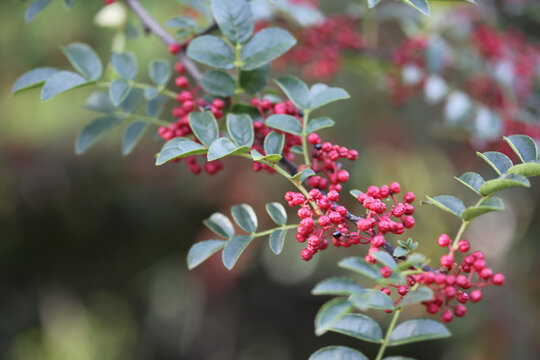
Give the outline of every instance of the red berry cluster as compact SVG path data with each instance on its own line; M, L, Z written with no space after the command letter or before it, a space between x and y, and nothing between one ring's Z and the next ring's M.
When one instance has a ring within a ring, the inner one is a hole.
M327 79L335 75L342 68L342 63L343 53L347 51L356 51L364 49L364 39L356 30L358 27L357 20L343 15L330 15L322 23L302 30L300 34L297 35L298 45L279 59L276 65L283 67L291 62L296 65L302 67L302 73L305 78L310 79Z
M440 261L442 266L446 269L447 273L437 273L427 272L416 275L416 281L431 288L434 293L434 297L430 300L423 303L426 307L427 312L431 314L442 312L441 317L442 321L447 322L451 322L454 316L459 317L465 316L467 309L465 305L469 301L475 303L482 299L482 288L489 285L502 285L506 279L502 273L493 273L493 270L487 266L484 255L481 251L476 251L465 256L460 264L456 263L454 258L455 252L451 245L450 237L446 234L441 234L437 241L440 247L448 247L450 250L449 254L442 256ZM462 253L468 253L470 249L470 243L466 240L460 240L458 243L458 251Z
M264 140L271 131L285 134L285 141L282 153L283 157L291 161L294 160L294 153L291 152L291 147L302 145L302 138L299 136L277 130L266 126L264 120L269 116L275 114L285 114L295 116L301 124L302 118L299 111L292 102L288 101L273 103L268 99L252 98L251 103L258 111L261 116L261 120L255 120L253 123L255 135L255 140L252 148L263 154L267 155L264 150ZM270 173L276 172L273 168L261 162L253 162L253 170L257 171L264 170Z
M182 105L173 108L172 113L177 120L168 126L161 126L158 130L158 134L165 140L170 140L177 137L190 137L194 141L198 141L194 136L189 124L189 114L194 111L210 110L217 119L222 117L225 106L225 102L221 99L217 98L210 103L203 99L199 93L201 89L200 87L192 87L188 80L184 75L186 71L185 66L180 62L175 64L174 70L180 75L175 79L175 83L181 90L177 95L177 101ZM190 171L195 174L199 174L204 169L209 174L214 174L223 168L222 162L218 160L210 162L205 162L203 166L199 165L195 156L185 157L185 161ZM173 161L180 161L180 158Z
M384 185L379 188L373 185L369 187L365 193L360 193L357 197L358 202L367 210L367 216L357 222L358 231L367 234L361 236L368 240L371 246L365 260L370 263L375 263L376 259L371 254L380 250L386 243L385 235L389 233L398 234L402 234L406 228L409 229L413 227L415 223L413 215L415 208L411 203L414 201L415 197L412 192L405 193L402 202L398 202L395 195L401 192L400 186L397 182L393 182L389 185ZM393 203L392 207L387 206L384 199L390 199Z
M308 135L307 141L314 146L312 157L313 161L311 167L318 175L310 177L307 182L310 187L322 190L335 190L339 193L343 189L341 184L349 180L349 173L345 170L341 168L341 164L337 162L340 159L348 159L354 162L358 157L358 152L339 145L334 145L329 142L322 142L316 132Z
M391 287L397 288L399 296L395 303L396 306L413 286L417 283L428 287L433 291L434 295L432 299L421 303L426 306L426 311L431 314L441 313L441 320L448 323L452 321L454 317L464 317L468 308L464 305L469 302L476 303L482 299L482 288L489 285L504 285L505 277L500 273L493 273L492 269L487 266L484 255L481 251L476 251L465 256L459 265L454 260L455 252L451 245L451 238L446 234L441 234L437 240L438 245L450 249L449 254L442 256L440 260L443 271L439 273L431 272L425 272L407 277L407 285L391 284L381 289L387 296L391 294ZM462 253L469 253L470 247L468 240L459 240L457 250ZM380 272L385 279L391 275L391 270L384 266Z

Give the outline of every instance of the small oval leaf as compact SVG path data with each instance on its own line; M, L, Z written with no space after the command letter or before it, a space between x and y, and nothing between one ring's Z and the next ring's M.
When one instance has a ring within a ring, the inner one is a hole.
M61 49L75 69L81 73L86 78L90 80L95 81L101 77L103 70L103 66L101 61L94 50L87 44L75 42Z
M244 230L249 233L255 233L258 227L258 223L256 215L252 207L246 204L242 204L240 205L236 205L231 208L231 212L234 219L237 224Z
M366 262L365 259L358 257L349 257L342 260L338 263L338 266L353 271L369 278L373 280L376 280L382 277L378 268L374 265Z
M281 155L283 149L285 138L284 134L280 134L272 131L266 137L264 141L264 149L266 154L269 155L273 154L277 155ZM278 162L281 159L277 159Z
M388 346L393 346L415 342L422 341L444 338L451 336L451 334L447 327L441 323L430 319L412 319L404 322L398 325L390 334Z
M192 269L199 265L207 259L225 246L226 241L222 240L207 240L195 243L190 249L187 256L187 261L188 269Z
M123 121L123 119L121 118L110 116L105 117L97 118L83 128L79 134L76 140L75 145L75 151L78 156L83 153L87 150L105 135L105 134Z
M287 214L282 204L275 202L270 203L266 204L265 208L269 215L276 224L281 225L285 225L287 221Z
M131 52L125 52L121 53L111 53L111 64L115 72L125 80L134 80L136 76L138 71L138 67L135 55Z
M465 210L465 206L461 200L453 196L447 195L441 195L433 198L426 196L430 203L438 207L443 210L460 217L463 210Z
M346 299L342 298L335 298L325 303L320 309L316 315L315 320L315 334L319 336L325 333L330 328L333 326L350 311L353 307Z
M490 197L483 200L478 206L470 207L464 210L461 215L462 219L466 221L470 221L472 219L489 212L496 211L500 211L504 210L504 204L501 198L494 197Z
M222 236L226 238L232 238L234 235L234 229L233 225L227 216L221 213L216 212L202 222L207 226L207 227L215 233Z
M229 139L225 137L222 137L213 142L212 145L209 147L207 157L208 161L213 161L227 156L248 153L250 148L246 146L238 146L233 142Z
M143 136L145 132L149 127L149 123L145 121L134 121L125 129L124 134L122 140L122 155L126 156L130 154Z
M68 90L76 88L88 84L87 80L78 74L70 71L59 71L52 75L45 83L42 89L41 94L41 101L43 102L59 94Z
M240 146L245 146L252 147L254 139L254 134L253 123L250 116L246 114L227 114L227 129L230 136L235 143Z
M13 94L36 87L44 83L53 75L59 71L58 69L47 67L41 67L29 71L20 76L15 82L12 88L11 93Z
M501 175L499 178L489 180L479 188L482 195L487 196L507 188L520 186L523 187L530 187L530 181L525 177L521 175L509 173Z
M149 74L150 78L156 85L165 86L169 80L172 74L172 70L170 62L166 60L155 60L150 63L149 68Z
M200 112L196 111L189 114L189 123L190 127L197 138L206 146L210 146L218 139L219 135L219 128L216 120L211 112L207 111Z
M524 135L511 135L507 137L502 137L507 142L523 163L534 161L538 159L538 154L537 147L535 141L531 137Z
M477 152L477 156L481 157L483 159L500 175L506 173L513 165L510 159L505 155L499 152L487 152L481 153Z
M200 144L185 138L173 138L165 143L157 157L156 161L156 165L161 165L171 160L182 157L203 154L209 150L207 148Z
M331 118L327 117L319 117L321 118L316 118L311 120L308 124L306 132L309 134L325 128L331 127L335 125L335 123Z
M375 343L381 343L382 339L382 331L378 323L368 316L361 314L348 314L332 326L329 330L353 337L360 340Z
M308 106L310 94L309 89L305 83L299 79L295 77L291 76L283 76L273 80L281 89L293 103L297 108L303 110L307 108Z
M357 293L361 292L364 290L362 286L357 283L354 279L345 277L333 277L324 280L320 282L315 286L311 292L314 295L344 295L348 296Z
M330 346L320 349L314 353L310 356L309 360L368 360L368 358L360 352L351 348L343 346Z
M254 238L251 236L247 236L244 235L240 236L234 236L231 240L227 241L222 254L222 259L223 263L227 269L231 270L234 266L238 260L240 256L251 242Z
M282 229L275 229L270 235L269 240L269 244L271 249L274 254L279 255L282 251L285 238L287 231L288 230Z
M480 191L479 190L481 186L485 183L485 180L479 174L472 172L467 172L462 175L458 178L454 178L473 191L480 195Z
M212 70L205 72L201 80L201 84L204 89L211 94L218 96L229 97L235 94L236 87L236 83L232 76L225 72L218 70Z
M280 114L276 114L268 117L265 121L266 126L270 127L289 133L296 135L300 135L302 131L302 126L297 118L293 116L289 115Z

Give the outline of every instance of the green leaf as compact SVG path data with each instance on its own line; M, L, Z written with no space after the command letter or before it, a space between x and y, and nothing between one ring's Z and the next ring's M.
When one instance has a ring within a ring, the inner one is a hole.
M530 187L530 181L525 177L521 175L509 173L501 175L499 178L489 180L484 184L480 188L480 193L485 196L489 195L507 188L520 186L525 187Z
M393 252L393 256L398 258L403 256L407 254L408 254L409 250L406 249L402 247L396 247Z
M75 151L77 155L83 154L87 150L106 134L110 130L121 123L123 119L117 117L109 116L97 118L83 128L79 134L76 140L75 145Z
M153 99L159 95L160 91L158 88L154 87L147 87L149 88L145 88L143 92L144 92L144 97L146 100L150 100Z
M302 131L302 126L299 121L296 117L289 115L279 114L275 114L268 117L265 121L265 125L294 135L300 135Z
M114 106L119 106L125 99L129 93L131 88L125 81L119 79L115 79L111 84L109 90L109 96Z
M257 231L258 223L256 215L252 207L246 204L242 204L240 205L236 205L231 208L231 212L234 219L237 224L244 230L249 233L254 233Z
M266 28L256 33L242 49L241 55L241 59L243 63L242 70L253 70L269 63L286 52L297 43L296 42L295 38L288 32L282 29L276 28Z
M386 357L382 359L384 360L415 360L414 358L399 356L390 356L392 357Z
M90 80L95 81L101 77L103 70L102 62L94 50L87 44L75 42L61 49L75 69L81 73L86 78Z
M104 91L96 91L91 94L87 99L85 103L84 107L90 110L109 114L114 113L116 109L110 100L108 93Z
M76 88L87 84L87 80L78 74L70 71L59 71L52 75L45 83L42 89L41 94L41 101L44 102L57 95L68 90Z
M412 319L404 322L398 325L390 334L388 346L393 346L415 342L443 338L451 336L450 332L443 323L428 319Z
M310 92L307 86L304 82L297 78L292 76L283 76L273 80L282 90L298 109L304 110L308 108Z
M277 155L281 155L283 149L285 138L284 134L280 134L272 131L266 137L264 141L264 150L267 155L275 154ZM281 159L277 159L274 161L278 161Z
M206 240L195 243L190 249L187 256L187 261L188 269L192 269L199 265L225 246L227 242L223 240Z
M267 203L265 207L267 212L274 222L279 225L285 225L287 221L287 214L283 205L277 202L273 202L271 203Z
M227 38L237 45L245 42L250 38L254 28L254 22L250 7L250 6L246 0L211 0L211 7L214 18L220 29Z
M348 192L355 198L359 197L357 196L363 193L362 191L355 189L351 190Z
M111 58L111 64L115 72L121 77L126 80L134 80L136 76L138 71L138 67L135 55L131 52L124 52L122 53L112 53Z
M145 132L149 127L149 123L145 121L134 121L125 129L124 134L122 140L122 155L126 156L130 154L143 136Z
M189 121L190 127L196 136L204 145L209 146L213 144L217 140L219 136L219 128L216 120L211 112L207 111L201 112L191 112L189 116Z
M317 351L310 356L309 360L368 360L368 358L360 352L351 348L342 346L331 346L322 348Z
M353 271L369 278L369 279L376 280L382 277L378 268L374 265L366 262L365 259L358 257L349 257L342 260L338 263L338 266Z
M453 196L447 195L441 195L433 198L426 196L430 203L438 207L443 210L453 214L460 217L463 210L465 210L465 206L461 200Z
M469 221L474 218L489 212L496 211L500 211L504 210L504 204L501 198L494 197L490 197L485 199L477 206L470 207L464 210L461 215L462 219L466 221Z
M412 7L416 9L426 16L430 16L430 8L429 4L427 0L400 0Z
M336 101L350 98L350 95L344 90L340 88L336 88L326 87L328 88L318 92L314 97L310 98L309 105L311 111L312 111L325 105Z
M311 292L314 295L344 295L348 296L354 293L362 292L364 290L362 286L358 284L355 280L347 277L333 277L324 280L320 282L315 286Z
M335 125L335 123L331 118L327 117L319 117L321 118L316 118L310 121L309 122L307 128L307 133L313 133L324 128L326 128L331 127Z
M401 306L403 306L421 302L429 300L433 298L433 291L429 288L425 286L420 286L414 290L410 291L405 295L400 303Z
M120 105L120 107L124 113L134 113L138 108L143 97L143 90L135 88L132 88L131 90L125 99Z
M372 256L384 265L392 269L393 270L397 267L397 263L396 262L392 256L386 252L382 251L378 251L371 254Z
M342 298L335 298L325 303L320 309L316 315L315 320L315 334L318 336L322 335L332 327L343 317L352 309L352 305L346 299Z
M221 213L216 212L202 222L207 226L207 227L215 233L224 237L228 238L232 238L234 235L234 229L233 225L227 216Z
M479 174L472 172L467 172L462 175L458 178L454 177L454 178L467 187L476 193L480 195L480 191L479 190L481 186L485 183L485 180Z
M192 40L187 48L187 55L194 60L203 64L223 69L233 69L234 67L235 56L232 49L224 41L217 37L209 35L197 37Z
M149 68L149 74L150 78L156 85L165 86L169 80L172 74L172 70L170 62L166 60L155 60L150 63Z
M329 330L356 338L357 339L374 343L381 343L382 339L382 331L378 323L368 316L361 314L347 314L333 326Z
M486 152L482 153L478 152L476 154L483 159L500 175L506 173L513 165L510 159L505 155L499 152Z
M41 85L47 81L50 77L59 71L58 69L47 67L41 67L29 71L20 76L15 82L10 93L14 94L19 92L37 87Z
M308 179L309 177L314 176L317 174L313 170L309 168L303 170L299 173L296 174L293 178L297 177L300 174L299 179L301 183Z
M246 146L238 146L233 142L229 139L225 137L221 137L212 143L212 144L209 148L207 157L208 161L213 161L227 156L248 153L250 149Z
M380 291L375 289L366 289L361 292L353 294L349 297L349 302L353 304L357 308L365 312L368 309L391 310L393 309L393 301L391 297Z
M202 145L191 140L184 138L173 138L165 143L157 157L156 161L156 165L161 165L171 160L178 158L189 156L202 154L206 153L208 149Z
M73 5L75 0L64 0L64 4L66 8L70 9Z
M240 76L240 86L246 93L250 94L254 94L264 89L268 81L270 73L271 68L269 64L266 65L251 71L241 71Z
M524 135L513 135L506 137L502 138L507 142L523 163L534 161L538 159L538 154L537 147L535 141L531 137Z
M538 161L522 164L518 164L511 167L507 172L508 173L517 174L522 175L527 177L540 176L540 161L536 160Z
M34 0L28 7L25 12L25 20L27 24L31 21L43 10L53 1L51 0Z
M223 263L227 269L231 270L234 266L240 256L251 242L254 238L251 236L241 235L243 236L234 236L231 240L227 241L225 247L223 251L222 256Z
M216 70L210 70L204 74L201 80L201 84L204 89L208 92L214 95L226 97L234 96L236 88L236 83L234 79L227 73L222 71Z
M227 130L230 136L235 143L240 146L245 146L252 147L254 139L254 134L253 123L250 116L246 114L238 114L238 115L229 113L227 116Z
M155 118L159 117L162 113L164 109L164 105L165 103L169 98L164 95L159 95L154 98L150 100L146 103L146 113L147 113L149 117Z
M271 249L274 254L279 255L282 251L285 238L287 231L286 229L276 229L270 234L269 241L270 247Z
M274 163L280 161L282 157L281 155L274 154L264 155L257 151L258 150L252 149L251 152L252 159L255 161L259 161L266 160Z

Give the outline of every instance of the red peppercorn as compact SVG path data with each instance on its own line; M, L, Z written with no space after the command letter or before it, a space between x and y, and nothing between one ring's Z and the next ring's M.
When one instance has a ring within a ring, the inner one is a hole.
M176 54L180 52L181 48L181 45L177 43L172 43L168 45L169 52L172 54Z
M383 278L387 278L391 276L392 272L392 271L389 267L385 266L380 269L380 272Z
M450 244L451 240L449 236L448 235L443 233L443 234L440 235L437 240L438 245L442 247L448 247Z

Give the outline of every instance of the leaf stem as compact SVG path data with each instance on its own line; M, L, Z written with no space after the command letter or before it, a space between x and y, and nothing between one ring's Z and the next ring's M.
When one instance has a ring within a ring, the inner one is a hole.
M461 239L470 222L470 220L466 221L462 219L462 223L453 241L452 246L453 249L456 250L458 249L458 243ZM489 195L487 196L482 196L479 200L475 205L475 207L479 206L483 201L489 197Z
M273 228L260 232L256 233L252 233L251 236L256 237L258 237L271 234L273 231L278 230L283 230L296 228L300 225L298 224L292 224L288 225L285 225Z
M386 333L385 337L382 342L382 344L376 357L375 360L381 360L384 354L385 350L388 345L389 341L389 338L396 324L402 309L396 309L394 313L393 317L389 326Z
M304 110L302 125L302 131L301 135L302 139L302 146L304 158L304 161L307 167L310 168L310 155L308 151L307 142L307 128L309 117L309 110Z

